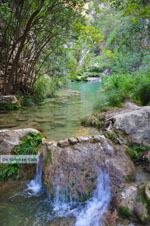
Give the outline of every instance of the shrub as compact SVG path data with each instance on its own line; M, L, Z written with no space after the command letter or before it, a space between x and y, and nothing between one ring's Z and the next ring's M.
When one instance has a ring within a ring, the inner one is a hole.
M37 154L41 146L42 142L42 137L40 133L31 133L31 134L27 136L24 140L22 140L21 144L15 147L13 151L13 154L20 155L24 155ZM3 182L8 180L9 179L16 180L21 178L22 177L21 173L22 167L24 165L20 164L16 164L15 162L11 164L6 164L0 165L0 182ZM31 170L33 169L30 169L30 165L28 165L29 169Z
M101 87L101 96L96 106L95 105L95 110L102 110L100 111L107 109L107 107L120 107L125 100L129 99L136 102L141 105L146 105L150 103L150 82L149 73L145 74L141 73L134 73L130 74L116 74L112 76L104 76Z

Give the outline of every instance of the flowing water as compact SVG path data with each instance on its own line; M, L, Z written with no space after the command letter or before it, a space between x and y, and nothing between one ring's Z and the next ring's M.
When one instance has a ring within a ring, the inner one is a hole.
M56 226L61 224L62 219L68 219L68 221L62 225L83 226L102 226L101 218L107 209L108 208L111 196L111 192L109 180L109 176L107 170L103 171L99 170L98 183L97 188L94 193L92 198L87 201L83 203L76 201L65 201L65 196L68 196L67 192L64 196L60 189L56 189L55 197L53 199L43 186L42 181L42 167L43 165L40 159L37 166L37 170L35 178L28 184L26 188L21 191L12 193L12 191L10 192L10 188L6 188L9 190L8 194L5 189L1 191L6 195L1 197L0 214L1 223L0 225L5 226L18 226L22 225L41 226ZM14 187L11 188L14 190Z
M51 198L49 194L45 189L42 183L42 168L43 166L42 159L39 159L35 178L26 184L16 182L0 186L0 225L5 226L18 226L22 225L27 226L29 225L34 226L57 226L61 225L68 226L66 225L79 226L102 226L101 217L109 206L111 192L108 172L99 170L98 185L91 199L83 203L76 201L66 200L67 190L64 194L59 187L56 188L55 197ZM96 130L89 130L80 126L80 119L85 116L93 112L93 108L99 94L100 87L100 83L85 83L83 82L77 83L70 84L69 88L74 91L63 90L56 99L48 99L42 104L38 106L32 106L19 111L15 111L10 113L2 114L0 119L2 127L8 124L14 124L15 128L28 127L34 127L38 129L43 129L43 133L50 139L59 139L71 136L94 134L99 132Z

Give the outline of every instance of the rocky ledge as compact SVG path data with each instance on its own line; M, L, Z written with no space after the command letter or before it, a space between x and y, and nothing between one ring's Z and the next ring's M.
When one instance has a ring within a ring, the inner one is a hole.
M137 143L135 144L150 146L150 108L149 106L141 107L138 106L133 103L129 102L126 102L122 108L116 108L116 109L101 113L96 113L98 114L88 116L88 117L83 120L83 125L98 127L102 132L102 133L107 131L109 132L113 132L117 135L118 141L118 142L122 144Z

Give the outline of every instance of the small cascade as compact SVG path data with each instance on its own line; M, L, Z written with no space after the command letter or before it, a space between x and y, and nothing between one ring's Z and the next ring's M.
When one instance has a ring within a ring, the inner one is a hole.
M33 180L32 179L28 185L27 184L27 189L28 193L32 195L36 195L41 191L43 187L42 178L42 172L43 164L43 160L40 156L39 154L38 161L36 170L36 174Z
M111 197L111 191L109 177L108 173L100 171L98 179L98 185L96 191L95 191L93 196L92 199L88 200L85 207L76 217L76 221L75 226L102 226L101 218L106 211L109 206L110 201Z
M69 217L74 216L76 219L75 226L102 226L101 218L106 211L108 209L111 197L111 190L109 176L107 170L103 171L101 170L99 173L98 179L98 183L97 188L94 193L92 198L87 201L83 203L82 203L78 201L72 201L70 195L70 191L65 189L62 190L59 186L57 187L55 192L55 196L53 200L53 213L55 217L55 218L64 217Z

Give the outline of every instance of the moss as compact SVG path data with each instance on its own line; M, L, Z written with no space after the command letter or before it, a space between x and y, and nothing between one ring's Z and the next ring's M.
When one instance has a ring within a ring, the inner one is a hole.
M145 204L148 211L150 214L150 200L148 200L145 192L145 186L146 188L145 184L140 190L139 188L139 193L142 203Z
M46 158L44 162L44 166L48 166L47 165L52 163L52 155L51 150L48 150L48 153Z
M85 194L80 192L78 192L78 201L80 202L84 202L91 198L92 197L92 193L90 192L89 192Z
M17 104L12 104L4 105L0 105L0 110L3 111L7 111L16 110L21 108L21 104L19 103Z
M119 208L118 211L121 216L125 218L127 218L131 216L132 214L130 210L128 209L130 208L124 207L123 206Z
M115 132L111 131L105 131L104 133L105 137L113 141L114 142L115 142L117 138L117 134Z

